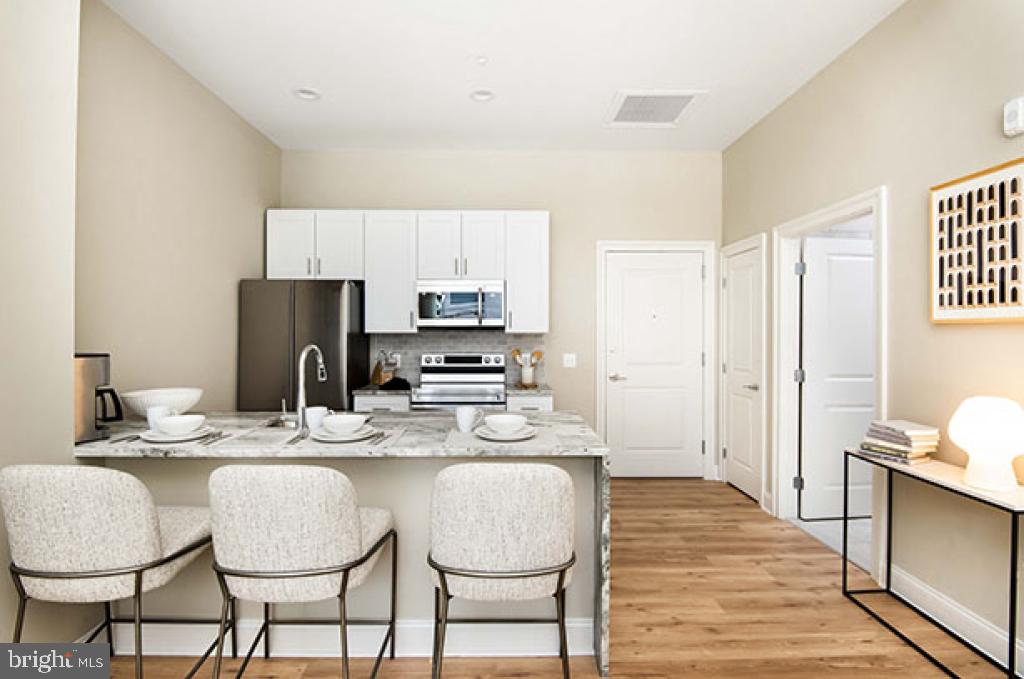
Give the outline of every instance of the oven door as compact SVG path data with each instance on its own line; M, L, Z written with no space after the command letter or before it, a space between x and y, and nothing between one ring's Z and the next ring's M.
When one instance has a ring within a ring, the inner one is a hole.
M475 282L471 281L431 281L418 283L417 290L418 327L425 327L503 327L505 323L504 318L504 283L500 281Z

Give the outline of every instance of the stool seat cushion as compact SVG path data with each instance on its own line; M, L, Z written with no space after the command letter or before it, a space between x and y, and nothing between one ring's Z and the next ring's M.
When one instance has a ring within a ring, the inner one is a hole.
M393 515L386 509L359 507L355 489L344 474L329 468L300 465L229 465L215 470L210 479L210 494L214 531L214 550L217 563L224 569L255 573L284 573L319 570L352 563L363 556L394 527ZM323 575L283 577L249 577L226 575L229 594L243 600L266 603L303 603L338 598L344 576L339 572ZM380 551L350 572L347 586L350 590L364 583L380 555Z
M150 564L212 534L209 510L198 507L157 507L147 488L136 478L119 470L75 465L14 465L0 470L0 492L12 562L22 569L52 573L75 573L117 570ZM29 598L55 602L84 603L110 601L135 596L134 574L103 577L75 578L21 578ZM164 585L202 552L204 547L144 573L143 592Z
M569 561L573 553L574 499L572 479L565 471L548 464L487 462L452 465L440 473L434 483L431 514L431 555L437 564L450 568L474 571L513 572L557 567ZM449 593L455 597L483 601L513 601L543 598L556 594L558 575L523 578L474 578L448 575L446 579ZM433 570L434 585L440 586L440 576ZM567 586L571 577L571 568L566 574L563 586Z
M67 580L61 579L23 578L26 592L33 599L55 602L78 603L90 603L111 601L134 597L134 575ZM168 556L196 541L211 535L209 509L202 507L180 506L157 506L156 511L160 534L160 557ZM165 585L209 547L207 545L191 551L168 563L148 570L143 575L142 592L147 592ZM113 568L137 565L132 563L125 563L120 566L107 566Z

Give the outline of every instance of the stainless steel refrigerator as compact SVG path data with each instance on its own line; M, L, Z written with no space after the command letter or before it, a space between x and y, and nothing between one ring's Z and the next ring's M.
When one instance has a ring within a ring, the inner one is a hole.
M363 283L358 281L301 281L260 279L240 281L237 405L240 411L279 411L283 398L289 411L295 409L297 382L297 357L306 344L317 344L323 351L328 380L318 383L313 359L306 366L307 404L324 405L336 410L350 410L352 406L352 390L366 385L369 380L369 340L364 331Z

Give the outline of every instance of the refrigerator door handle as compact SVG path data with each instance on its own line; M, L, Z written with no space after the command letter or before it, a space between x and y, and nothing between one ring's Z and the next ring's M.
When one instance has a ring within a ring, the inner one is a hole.
M342 283L341 296L341 313L339 333L340 355L340 377L342 404L344 411L350 411L348 378L349 363L349 352L351 309L351 282L346 280Z

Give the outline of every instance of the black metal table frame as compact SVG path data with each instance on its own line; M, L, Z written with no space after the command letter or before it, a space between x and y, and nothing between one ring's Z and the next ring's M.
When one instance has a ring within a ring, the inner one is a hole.
M868 606L855 597L859 595L884 593L897 600L999 669L1006 672L1008 677L1021 677L1015 672L1016 657L1019 531L1019 517L1024 511L1011 509L991 501L889 466L846 450L844 454L842 538L842 594L950 677L958 677L955 672ZM1008 514L1010 519L1010 540L1008 646L1008 661L1005 666L971 642L897 592L892 591L891 580L892 565L893 485L894 472L903 476L980 503ZM851 457L886 470L886 560L884 588L866 589L849 589L848 580L849 463Z

